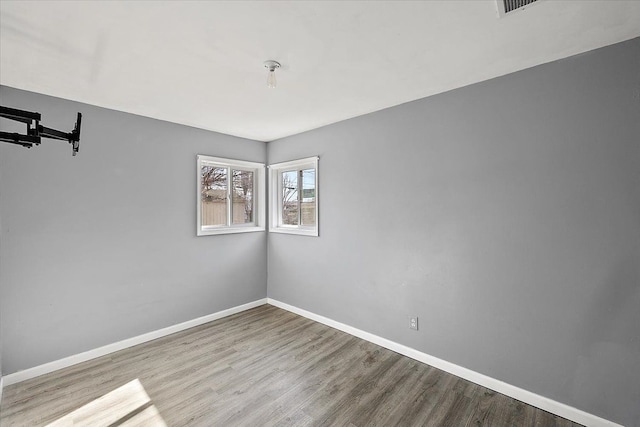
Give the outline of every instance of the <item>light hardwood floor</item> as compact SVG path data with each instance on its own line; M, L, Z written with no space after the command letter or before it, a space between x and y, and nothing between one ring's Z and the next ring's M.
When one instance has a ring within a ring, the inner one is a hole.
M55 422L54 426L81 425L130 426L154 425L181 426L396 426L579 426L571 422L355 337L275 307L265 305L260 307L7 387L2 396L0 424L4 426L42 426Z

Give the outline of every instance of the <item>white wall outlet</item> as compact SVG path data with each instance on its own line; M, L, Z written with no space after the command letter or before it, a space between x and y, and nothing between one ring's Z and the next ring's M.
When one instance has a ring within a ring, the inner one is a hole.
M411 317L410 320L410 329L418 331L418 318L417 316L415 317Z

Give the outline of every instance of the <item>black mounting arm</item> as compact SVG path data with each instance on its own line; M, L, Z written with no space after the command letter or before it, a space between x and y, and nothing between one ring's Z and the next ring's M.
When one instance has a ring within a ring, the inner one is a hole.
M37 113L0 106L0 116L7 119L24 123L28 126L26 134L13 133L0 131L0 141L20 145L24 147L30 148L41 143L41 138L47 138L68 141L72 146L72 153L74 157L79 150L79 144L82 114L77 112L77 120L74 129L70 132L63 132L40 125L41 115Z

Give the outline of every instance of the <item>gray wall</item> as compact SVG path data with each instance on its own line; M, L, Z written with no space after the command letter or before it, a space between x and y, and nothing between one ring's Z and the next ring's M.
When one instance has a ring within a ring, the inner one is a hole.
M2 105L40 112L46 126L71 130L78 110L83 113L80 154L72 158L69 144L50 140L30 150L7 144L0 144L0 307L2 311L3 373L8 374L154 330L266 297L266 236L265 232L196 237L196 153L264 162L267 158L265 144L9 88L1 87ZM3 130L13 122L1 122Z
M640 38L393 108L270 143L267 150L270 163L320 154L320 238L275 234L269 235L269 296L414 348L481 373L628 426L640 423L640 178ZM420 332L408 330L408 316L419 315Z

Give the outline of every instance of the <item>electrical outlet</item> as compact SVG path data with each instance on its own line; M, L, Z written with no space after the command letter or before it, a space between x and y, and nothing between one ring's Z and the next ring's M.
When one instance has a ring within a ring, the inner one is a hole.
M417 316L415 317L411 317L410 320L410 329L418 331L418 318Z

